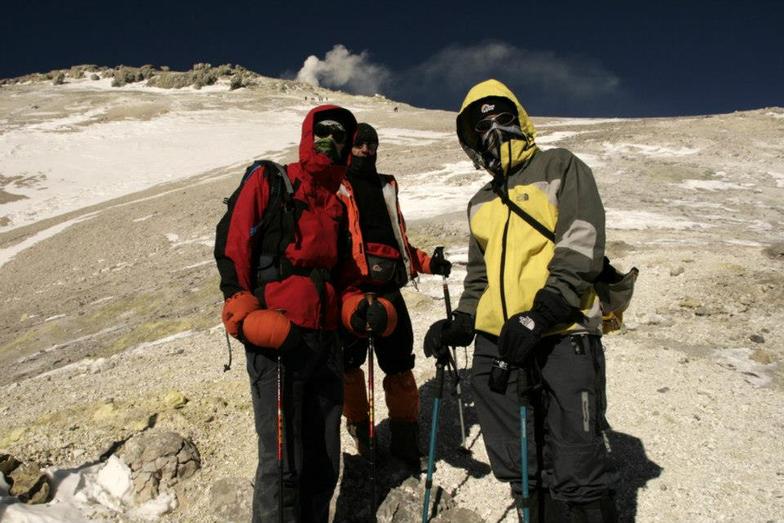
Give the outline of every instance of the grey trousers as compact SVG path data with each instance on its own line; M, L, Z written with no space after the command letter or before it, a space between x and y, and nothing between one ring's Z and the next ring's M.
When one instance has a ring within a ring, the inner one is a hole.
M342 361L335 333L323 333L304 331L304 344L282 355L284 380L283 397L284 433L283 454L283 493L279 487L279 472L277 454L277 351L246 347L247 369L249 374L256 430L258 437L258 465L255 479L252 522L256 523L279 522L279 496L283 496L283 522L327 522L330 502L338 481L340 458L340 426L343 398Z
M539 384L538 388L527 396L532 404L528 409L527 423L529 487L548 489L551 499L572 503L587 503L607 496L614 486L615 476L609 467L603 433L608 427L606 420L605 363L603 351L599 336L552 336L544 338L537 348L529 369L512 371L507 391L503 395L489 390L488 383L492 362L498 355L495 339L480 333L477 337L472 370L472 386L481 429L493 472L498 479L510 483L513 495L518 499L521 493L520 426L520 399L518 395L519 373L524 372L530 385Z

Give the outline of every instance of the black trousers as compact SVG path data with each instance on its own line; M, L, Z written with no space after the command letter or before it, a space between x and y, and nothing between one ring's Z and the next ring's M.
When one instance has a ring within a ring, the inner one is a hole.
M340 458L340 439L339 430L343 399L342 366L336 333L304 330L304 343L282 355L284 436L283 449L283 493L280 492L277 448L277 351L246 347L247 369L249 373L256 431L258 436L258 464L254 488L252 522L279 522L279 496L283 496L283 522L328 522L329 506L338 479Z
M398 319L396 329L387 337L375 337L375 353L379 366L386 375L392 375L414 369L415 357L413 353L413 332L410 317L404 300L399 290L396 289L385 293L379 293L379 296L388 299L396 309ZM363 365L367 356L367 338L360 338L355 336L350 332L344 330L340 332L343 345L345 370L356 369Z
M606 420L605 363L603 351L599 336L547 336L536 349L536 359L526 371L512 370L507 391L504 395L491 391L488 384L492 362L499 355L495 340L479 333L476 340L472 372L472 385L482 433L494 475L500 480L510 483L513 495L518 499L521 494L520 429L520 400L518 394L519 372L526 372L529 384L539 383L540 387L530 395L531 403L527 418L529 488L534 489L540 486L548 490L551 499L578 504L591 502L609 495L616 477L609 467L603 433L608 427Z

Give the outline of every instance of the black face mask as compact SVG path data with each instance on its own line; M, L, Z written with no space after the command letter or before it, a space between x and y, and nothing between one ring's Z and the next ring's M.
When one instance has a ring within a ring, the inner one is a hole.
M483 165L496 176L504 175L501 161L501 148L506 144L512 140L527 140L519 125L509 125L503 126L494 123L481 137Z
M365 157L352 156L349 168L349 172L357 174L376 174L376 155L370 155Z

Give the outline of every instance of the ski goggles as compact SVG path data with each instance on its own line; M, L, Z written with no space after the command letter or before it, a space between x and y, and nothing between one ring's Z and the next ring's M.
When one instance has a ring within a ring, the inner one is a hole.
M478 121L475 127L475 131L482 134L491 129L494 125L500 127L506 127L511 125L516 121L516 116L511 113L506 112L490 115Z
M340 144L344 144L346 139L346 131L342 124L334 120L324 120L315 124L313 132L317 138L326 138L331 136L336 143Z

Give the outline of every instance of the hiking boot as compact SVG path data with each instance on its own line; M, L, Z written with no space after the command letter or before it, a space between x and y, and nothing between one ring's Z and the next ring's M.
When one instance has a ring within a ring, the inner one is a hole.
M390 447L390 454L405 463L408 467L417 472L422 473L427 473L428 457L421 452L418 442L418 423L414 422L390 420L390 432L391 436Z
M347 430L354 442L358 454L366 459L370 458L369 421L365 420L357 423L347 422Z

